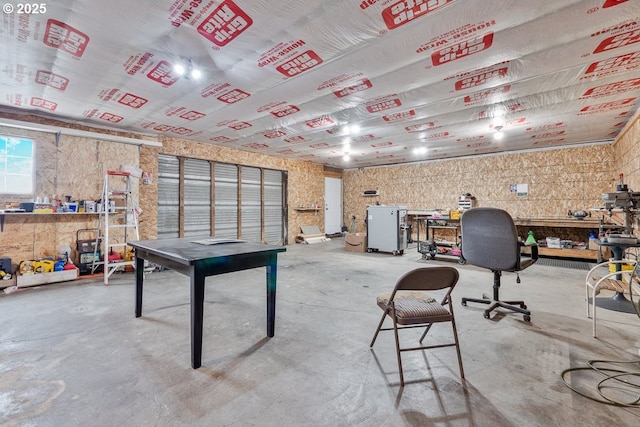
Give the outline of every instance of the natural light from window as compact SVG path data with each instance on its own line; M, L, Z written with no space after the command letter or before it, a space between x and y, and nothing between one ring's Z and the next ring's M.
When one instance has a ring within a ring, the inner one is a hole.
M0 193L9 194L21 194L28 195L33 194L33 160L34 144L32 140L24 138L14 137L0 136Z

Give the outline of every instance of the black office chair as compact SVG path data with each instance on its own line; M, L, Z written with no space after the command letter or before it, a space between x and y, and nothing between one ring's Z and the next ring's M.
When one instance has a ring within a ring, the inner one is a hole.
M518 237L517 230L512 218L506 211L495 208L474 208L464 212L461 221L462 245L462 257L469 264L489 269L494 273L493 299L483 294L483 299L462 298L462 305L466 306L468 301L491 305L484 312L484 317L488 319L492 311L500 307L517 312L522 313L526 322L530 321L530 312L523 301L500 301L499 294L502 272L518 272L527 268L536 262L538 258L538 249L536 244L531 245L531 258L522 258L520 250L524 243ZM517 275L517 283L520 283L520 279Z

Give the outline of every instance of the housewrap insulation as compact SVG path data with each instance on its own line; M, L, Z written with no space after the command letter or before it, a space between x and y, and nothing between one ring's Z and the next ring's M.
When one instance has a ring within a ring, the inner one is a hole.
M352 168L520 150L612 141L637 110L640 87L640 1L630 0L277 0L120 0L98 1L59 0L40 3L5 3L2 23L0 103L2 111L30 113L88 125L195 141L344 168ZM200 79L178 75L173 67L178 61L202 71ZM493 135L500 129L506 136L498 142ZM344 125L357 125L359 130L347 131Z

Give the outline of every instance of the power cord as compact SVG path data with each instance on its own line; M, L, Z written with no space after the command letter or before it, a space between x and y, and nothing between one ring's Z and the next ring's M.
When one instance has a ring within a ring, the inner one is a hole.
M622 407L640 407L640 361L621 361L591 360L587 362L587 366L566 369L561 373L561 377L565 385L570 389L580 395L590 400L610 405ZM601 398L594 397L579 390L567 381L567 375L577 371L590 371L603 378L596 385L597 393ZM633 284L636 279L640 264L636 263L629 282L629 298L636 314L640 319L640 300L637 304L633 299ZM612 367L598 367L597 364L622 365L630 365L636 368L635 372ZM618 397L627 396L631 396L627 401L622 401L618 398L607 395L607 392L616 393Z
M590 400L597 402L620 407L640 407L640 361L619 361L591 360L587 362L588 366L565 369L561 374L561 378L567 387L578 394ZM579 390L567 381L567 374L584 370L593 372L604 378L596 384L597 392L601 399L594 397ZM605 367L603 368L597 367L596 364L623 365L636 365L637 370L630 371ZM618 398L610 397L606 396L607 391L617 392L618 396L629 395L630 397L629 401L622 401ZM635 381L630 381L633 379L638 379Z

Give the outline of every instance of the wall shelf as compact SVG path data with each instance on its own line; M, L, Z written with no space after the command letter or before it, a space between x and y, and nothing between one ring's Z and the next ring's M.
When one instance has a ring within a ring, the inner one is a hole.
M297 207L294 209L298 212L314 212L314 216L318 216L318 212L323 208L317 207Z
M4 232L5 216L16 217L44 218L49 217L65 217L69 218L74 217L85 216L98 215L98 212L55 212L45 213L23 212L5 212L0 210L0 232Z

